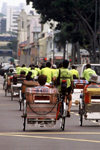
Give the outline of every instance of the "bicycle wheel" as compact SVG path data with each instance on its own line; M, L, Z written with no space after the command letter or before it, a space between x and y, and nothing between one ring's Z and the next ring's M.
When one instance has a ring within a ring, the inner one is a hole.
M65 128L65 117L62 117L62 121L61 128L63 132Z
M84 125L83 124L83 110L80 105L79 103L79 110L80 122L80 126Z
M61 111L62 116L61 120L62 118L61 128L64 132L65 126L65 113L64 106L64 102L62 102Z
M23 131L25 131L26 127L26 116L24 116L24 120L23 127Z
M5 96L7 96L7 89L5 89Z
M19 108L20 106L19 110L21 111L21 110L22 106L21 108L22 104L21 106L22 102L20 100L19 102Z
M3 91L5 88L5 81L3 84Z
M13 101L13 93L11 91L11 101Z
M24 120L23 127L23 131L25 131L26 127L26 116L27 118L26 109L26 100L24 100L23 103L23 114Z
M83 124L83 114L80 114L80 126L84 125Z

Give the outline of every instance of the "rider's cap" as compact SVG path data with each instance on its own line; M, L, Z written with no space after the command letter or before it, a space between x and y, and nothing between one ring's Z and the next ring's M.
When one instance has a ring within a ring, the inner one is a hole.
M58 67L54 64L51 66L56 69Z
M90 81L93 82L97 82L98 78L98 76L94 74L90 77Z

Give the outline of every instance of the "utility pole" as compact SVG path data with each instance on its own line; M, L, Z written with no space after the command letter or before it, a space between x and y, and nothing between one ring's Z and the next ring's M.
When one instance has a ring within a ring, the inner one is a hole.
M53 62L52 60L53 64L55 63L54 60L55 55L54 46L54 31L52 31L52 51L53 55L52 58Z
M98 11L97 6L97 0L95 0L95 15L94 26L94 30L93 43L93 50L95 55L91 57L93 57L93 62L94 60L95 57L96 59L96 50L97 40L96 42L97 38L96 39L97 35L97 15ZM95 59L95 61L96 61L96 60Z
M99 64L100 62L100 0L98 0L98 8L99 6L98 11L98 26L99 24L98 29L98 43L99 47L98 45L99 53Z

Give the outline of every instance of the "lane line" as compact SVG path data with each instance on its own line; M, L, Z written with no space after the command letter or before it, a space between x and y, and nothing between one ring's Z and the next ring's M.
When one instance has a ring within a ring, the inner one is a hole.
M46 132L42 131L44 132L40 131L42 132L0 132L0 135L15 135L13 134L18 135L18 134L21 135L26 135L30 134L31 135L36 135L34 134L39 135L39 134L42 135L100 135L100 132Z
M62 140L69 141L82 142L95 143L100 143L100 141L96 140L92 140L82 139L78 139L68 138L64 138L60 137L62 138L58 137L52 137L42 136L38 136L24 135L20 135L6 134L0 134L0 135L4 136L17 137L30 138L42 139L46 139L57 140Z

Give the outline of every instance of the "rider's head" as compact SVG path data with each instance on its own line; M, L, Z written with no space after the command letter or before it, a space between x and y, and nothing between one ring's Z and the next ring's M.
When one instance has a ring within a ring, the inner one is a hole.
M72 65L72 69L76 69L76 66L74 65Z
M49 62L48 62L45 64L47 65L45 66L50 68L51 67L51 63Z
M20 76L25 76L26 72L25 74L25 71L21 71L20 74Z
M28 81L32 80L31 75L32 77L32 72L29 71L26 77L27 82Z
M63 67L63 63L61 62L60 62L57 68L62 68Z
M87 64L86 67L87 68L91 68L91 64Z
M25 64L23 64L22 67L25 67Z
M64 68L68 68L69 62L68 60L64 60L63 62L63 66Z
M97 83L98 79L98 76L94 74L92 74L89 81L91 82L89 83Z

